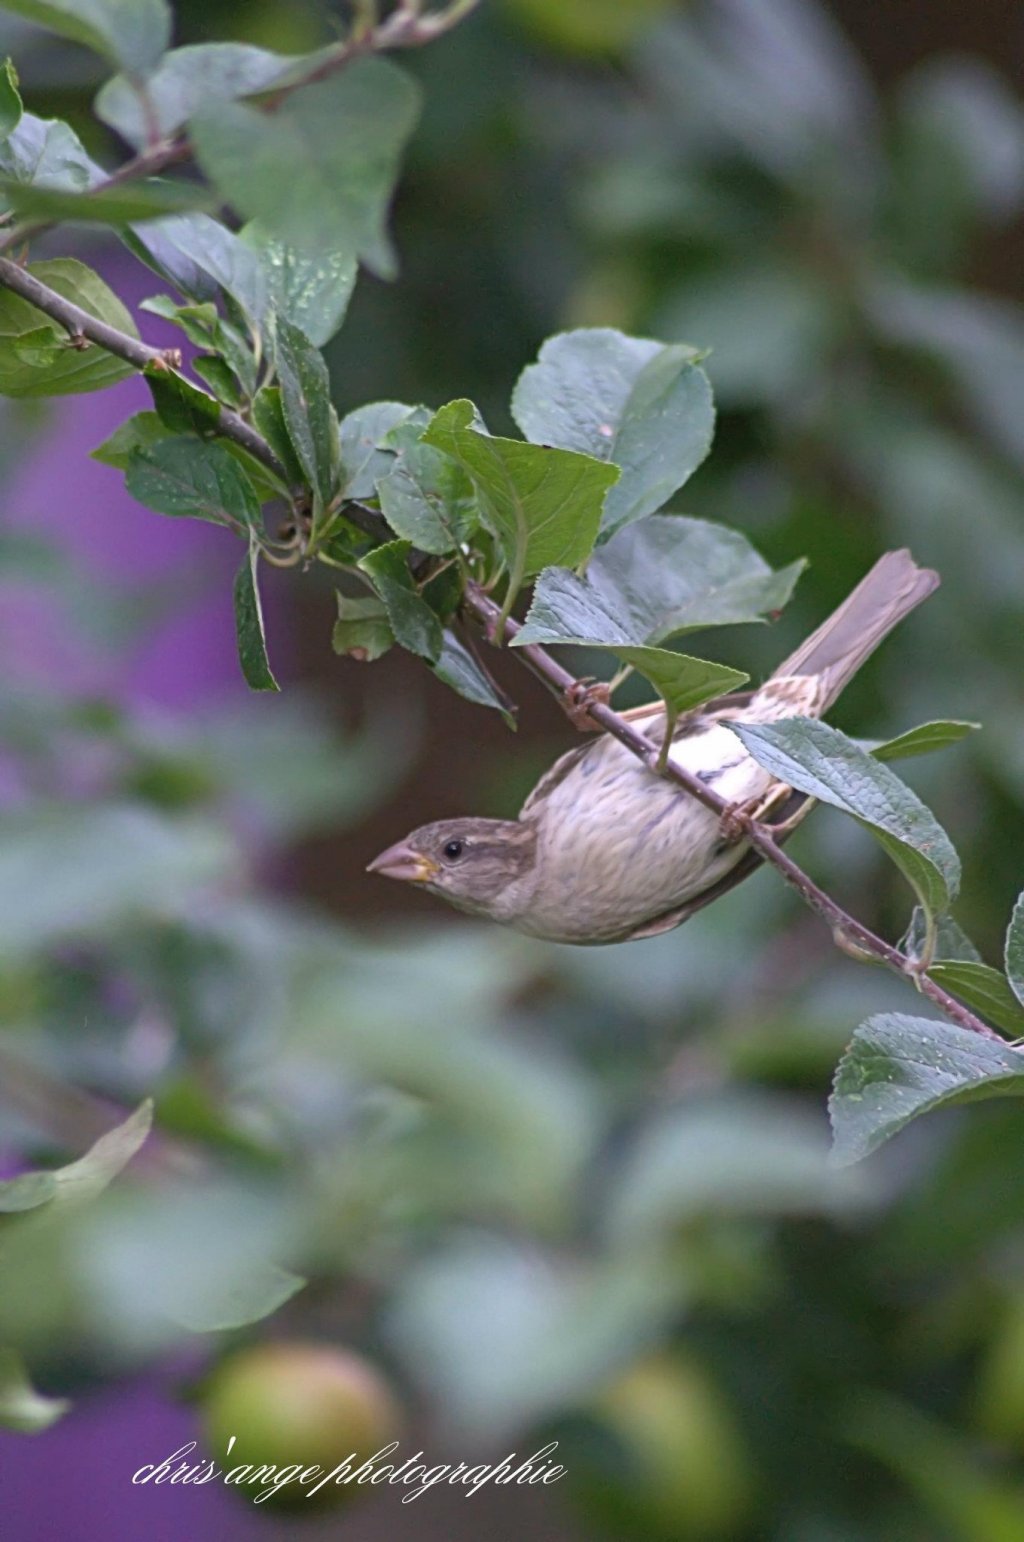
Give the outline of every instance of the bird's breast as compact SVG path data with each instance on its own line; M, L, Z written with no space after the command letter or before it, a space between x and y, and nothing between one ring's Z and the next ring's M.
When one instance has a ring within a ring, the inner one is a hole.
M519 923L523 929L565 941L610 941L701 892L736 865L745 847L723 842L718 817L676 786L646 769L637 758L613 738L597 740L550 792L535 816L538 830L537 881L528 915ZM682 737L672 747L671 757L731 803L760 796L771 781L729 729L714 722Z

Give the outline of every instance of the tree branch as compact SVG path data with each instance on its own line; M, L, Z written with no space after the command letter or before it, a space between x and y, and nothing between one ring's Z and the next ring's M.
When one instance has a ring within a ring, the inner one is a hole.
M637 756L649 770L670 780L720 818L726 815L741 829L744 838L763 861L774 867L829 926L837 945L855 948L905 978L959 1026L1003 1043L1003 1037L956 999L908 957L840 908L781 848L776 830L733 806L673 760L660 765L660 745L651 741L603 701L586 701L580 710ZM580 683L542 648L531 644L515 650L525 664L561 698L568 699ZM500 643L501 610L477 585L469 585L464 602L482 624L487 634ZM505 635L514 636L520 629L519 623L510 619L505 622Z
M353 30L347 38L320 52L317 63L299 77L264 95L263 111L272 112L295 91L333 76L357 58L375 53L425 46L456 26L479 5L480 0L452 0L439 11L424 12L420 0L404 0L382 21L371 27ZM179 134L151 145L128 160L91 190L96 193L134 181L158 175L171 167L192 160L193 148L186 134ZM16 249L27 240L51 228L55 221L38 219L13 226L0 240L0 253Z
M141 371L153 365L173 373L180 356L176 351L155 348L99 319L47 286L9 257L0 256L0 285L17 294L64 327L71 340L84 338ZM237 443L277 475L286 480L285 470L265 440L240 416L229 409L220 407L217 420L217 432Z
M604 702L584 700L582 711L636 755L651 772L672 781L718 817L727 815L759 858L774 867L830 927L837 945L858 949L909 980L949 1018L962 1027L1004 1043L1003 1037L956 999L908 957L849 915L783 852L774 828L735 808L673 760L660 764L660 748ZM71 339L83 337L142 371L154 363L171 371L176 351L156 349L98 319L46 286L12 260L0 255L0 285L9 288L63 326ZM285 470L263 437L235 412L220 407L217 429L282 478ZM564 701L578 693L580 682L537 645L528 645L516 650L523 662ZM497 642L521 629L513 619L502 620L501 610L477 584L466 588L464 605L480 621L487 635ZM345 509L357 524L367 524L380 518L352 503Z

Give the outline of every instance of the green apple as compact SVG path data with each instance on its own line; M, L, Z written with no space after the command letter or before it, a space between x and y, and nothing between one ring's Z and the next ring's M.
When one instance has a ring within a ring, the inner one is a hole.
M592 1509L622 1532L651 1542L654 1538L685 1542L730 1536L749 1516L753 1480L746 1451L728 1403L706 1371L691 1358L677 1352L644 1358L609 1384L589 1408L589 1413L614 1437L624 1462L596 1469L588 1486Z
M324 1344L284 1341L254 1346L232 1354L217 1367L203 1391L202 1414L207 1453L227 1475L246 1466L274 1465L275 1469L320 1467L325 1476L353 1455L352 1470L401 1436L401 1414L389 1383L371 1363L354 1352ZM289 1482L265 1502L276 1508L288 1504L304 1507L342 1505L372 1491L368 1484L328 1482L311 1497L317 1477L304 1484ZM234 1480L226 1485L252 1501L261 1491L261 1485Z

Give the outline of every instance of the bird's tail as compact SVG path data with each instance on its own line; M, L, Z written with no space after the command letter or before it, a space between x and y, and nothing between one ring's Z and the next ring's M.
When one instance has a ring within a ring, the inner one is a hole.
M823 713L838 697L844 687L895 626L936 589L941 579L934 571L917 567L907 549L885 554L830 617L774 672L773 677L814 676L820 680L817 710Z

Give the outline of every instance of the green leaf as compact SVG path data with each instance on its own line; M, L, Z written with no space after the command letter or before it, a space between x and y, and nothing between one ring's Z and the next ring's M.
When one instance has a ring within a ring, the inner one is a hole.
M256 392L259 368L252 346L242 331L231 322L218 315L212 302L205 302L199 305L179 307L171 319L182 328L198 346L209 349L222 356L224 366L233 374L246 398L251 396ZM204 325L204 318L209 310L214 312L213 318L206 321L207 335L198 341Z
M975 722L955 720L936 720L918 726L890 740L865 746L877 760L885 761L901 758L908 758L942 749L958 742L982 726Z
M911 1497L927 1538L945 1537L950 1542L1013 1542L1024 1533L1024 1500L1014 1471L980 1460L975 1441L960 1428L945 1427L913 1404L892 1393L866 1390L844 1397L838 1431L855 1451L867 1454L873 1462L892 1475L902 1492ZM1012 1325L1016 1302L1011 1296L1006 1305L1009 1322L1001 1315L993 1343L1009 1382L1017 1363L1015 1330ZM974 1406L984 1421L999 1406L1007 1410L1016 1430L1016 1381L1009 1396L1000 1390L995 1399L988 1385L974 1389ZM956 163L950 155L935 168L936 172ZM991 1431L1000 1443L1003 1432Z
M217 401L235 409L239 408L243 403L243 396L235 373L218 354L196 356L191 362L191 368L209 386Z
M257 500L261 504L287 496L287 489L280 478L266 465L233 440L225 437L218 441L227 452L239 465L256 493Z
M537 1239L529 1247L505 1231L447 1240L415 1263L400 1284L385 1323L403 1361L419 1381L435 1390L456 1427L492 1443L510 1440L513 1430L548 1424L569 1409L592 1405L595 1389L609 1384L614 1374L652 1343L662 1343L687 1291L657 1253L620 1252L569 1260L543 1248ZM682 1537L678 1523L635 1531L634 1535ZM664 1449L677 1455L670 1435Z
M303 252L267 232L256 222L243 228L240 236L258 252L266 274L269 309L274 316L284 316L318 347L323 347L338 331L346 314L357 276L357 264L354 256L346 252L329 251L314 253Z
M19 82L17 72L11 59L7 57L0 71L0 144L6 141L19 125L23 112L23 106L18 88Z
M134 451L144 449L171 436L155 411L145 411L133 415L123 423L99 446L91 452L91 458L104 464L126 471Z
M144 371L159 419L172 434L208 434L216 429L219 421L219 406L212 398L175 371L151 363Z
M158 294L139 301L139 309L159 317L181 327L191 341L199 347L208 347L218 319L217 306L211 302L196 303L189 305L180 305L170 295Z
M57 1195L57 1183L53 1172L37 1171L22 1174L12 1179L0 1181L0 1214L18 1213L33 1209L52 1200Z
M1005 944L1005 961L1007 978L1017 999L1024 1004L1024 893L1018 899L1011 917Z
M980 961L959 960L940 957L930 967L928 972L935 980L1000 1029L1014 1037L1024 1037L1024 1006L1019 1002L1002 972Z
M143 76L155 66L168 45L171 29L171 12L166 0L2 0L2 7L101 54L132 76Z
M664 649L616 644L608 650L640 672L655 687L671 712L677 715L690 711L704 702L737 689L748 681L748 674L709 661Z
M714 412L710 385L704 372L694 362L697 352L689 346L628 337L613 329L601 328L562 333L543 344L537 363L524 369L513 395L512 412L519 426L530 441L581 452L620 466L622 475L606 499L601 529L601 539L607 539L626 524L658 510L688 479L709 452L714 430Z
M421 442L423 434L435 416L432 410L421 405L407 410L407 415L386 431L378 444L380 449L398 454ZM482 421L479 426L483 429Z
M290 440L307 481L323 505L329 503L337 485L339 473L339 429L330 398L330 382L323 356L299 329L281 316L277 325L277 360L283 413Z
M131 249L167 282L191 299L202 302L210 301L223 294L235 300L254 328L259 329L263 322L268 302L268 278L262 259L252 247L218 221L202 213L190 213L149 222L127 234L126 239Z
M50 1427L66 1413L71 1406L69 1400L42 1395L36 1391L30 1381L20 1358L12 1349L0 1348L0 1428L12 1429L21 1433L38 1433Z
M7 290L0 290L0 394L23 398L76 394L105 388L135 373L132 366L93 345L80 349L73 346L64 329L22 298ZM27 271L60 295L132 337L138 336L134 323L121 302L94 272L73 258L59 258L30 265ZM44 335L49 332L53 344L48 347ZM21 351L27 339L31 345L27 352Z
M384 655L394 644L395 638L384 603L374 596L350 597L337 590L338 615L332 635L333 652L365 662L372 662Z
M123 1122L99 1138L83 1157L53 1173L57 1186L56 1201L77 1203L91 1200L98 1196L127 1165L141 1148L151 1131L153 1120L153 1101L148 1098Z
M234 607L238 653L243 675L251 689L258 691L279 691L279 686L271 670L267 653L262 608L258 586L259 544L252 538L247 556L236 576L234 588Z
M49 370L60 361L68 346L68 338L66 333L54 331L52 323L37 328L13 338L10 347L17 362L35 371Z
M95 1198L119 1174L141 1147L151 1131L153 1119L153 1100L147 1100L122 1123L100 1137L83 1157L62 1168L23 1174L16 1178L0 1183L0 1213L22 1212L55 1202L78 1202Z
M82 191L48 187L0 177L0 198L20 216L54 222L89 222L121 226L162 217L209 203L209 198L200 184L151 180L126 186L90 188Z
M43 119L26 112L0 146L0 176L4 181L58 191L83 192L104 179L104 170L89 157L77 136L69 126L61 120Z
M913 960L920 961L924 958L926 949L930 946L933 950L932 956L947 961L981 963L981 956L975 945L955 920L947 914L934 918L930 928L928 916L921 907L915 906L907 931L899 944L899 949Z
M257 529L260 521L260 506L251 483L242 468L223 446L182 434L134 449L130 457L126 474L126 485L133 497L146 506L168 516L195 518L232 527Z
M451 630L445 628L441 654L433 669L436 676L458 694L471 702L497 710L501 713L508 727L515 730L516 722L508 701L500 696L494 684L469 651Z
M859 1026L839 1065L829 1106L834 1135L833 1160L844 1165L866 1156L919 1115L939 1107L1000 1096L1024 1096L1024 1054L953 1024L895 1014L878 1014Z
M781 781L855 817L873 833L908 880L931 917L941 914L953 900L959 887L960 861L951 843L932 813L895 774L839 731L814 719L796 718L768 724L728 724L756 760Z
M585 578L559 567L541 573L519 643L538 643L627 641L657 646L677 635L710 627L761 622L771 618L786 605L804 565L801 561L774 572L738 531L706 521L670 515L644 519L618 534L589 561Z
M388 441L398 427L412 419L419 410L398 402L380 401L357 408L342 419L339 428L343 492L347 499L359 500L375 496L377 482L395 467L397 450Z
M190 131L200 165L222 196L247 218L256 219L288 244L311 253L345 253L355 255L385 277L394 270L384 225L401 153L418 115L419 89L402 71L382 59L362 59L331 78L295 91L270 117L237 102L201 109L190 120Z
M147 80L144 98L125 75L117 75L105 83L94 101L94 111L98 117L138 150L145 149L153 133L159 138L171 138L193 113L216 101L231 100L267 89L299 60L246 44L229 42L185 46L166 53Z
M603 1225L612 1244L627 1250L659 1245L678 1228L707 1216L720 1223L725 1216L782 1216L833 1212L857 1193L854 1184L838 1180L829 1167L827 1135L818 1117L808 1114L801 1117L766 1094L748 1092L702 1104L692 1099L647 1121L621 1159L607 1201Z
M435 664L441 657L443 643L441 623L435 613L417 591L408 564L411 543L405 539L379 546L359 562L360 569L368 575L385 607L395 638L402 646Z
M474 408L469 401L456 401L439 410L422 439L451 455L471 477L480 499L482 516L499 545L509 571L509 593L513 597L525 579L551 564L578 565L590 555L597 535L605 495L619 475L618 469L582 454L489 436L473 428Z
M547 568L538 579L526 622L512 646L535 643L593 647L614 654L649 679L672 710L680 713L744 682L748 677L659 646L675 635L707 627L766 620L784 606L804 565L800 562L774 573L738 532L711 523L673 515L643 518L621 532L593 555L584 578L566 568Z
M98 936L147 916L176 914L193 903L196 895L235 872L235 856L221 831L200 823L170 818L140 806L83 806L18 813L11 811L0 816L0 957L5 959L37 953L64 939Z
M276 1311L306 1285L303 1278L268 1261L249 1259L242 1268L226 1279L217 1278L197 1280L194 1294L178 1305L174 1317L181 1325L195 1332L225 1332L241 1328L262 1320Z
M169 295L156 295L140 302L140 308L158 316L181 328L197 347L223 356L223 366L239 383L231 385L231 391L237 399L239 385L247 397L255 392L258 373L257 362L252 349L241 331L219 315L216 304L209 300L180 306ZM216 371L209 371L217 380L219 388L227 384L227 377Z
M253 400L252 411L254 425L283 465L288 483L293 486L300 486L305 480L303 471L288 433L280 386L262 386Z
M429 445L416 442L403 451L391 472L377 481L377 490L383 515L397 535L410 540L420 551L440 555L455 551L471 538L478 524L477 501L473 482L459 464L443 452Z

